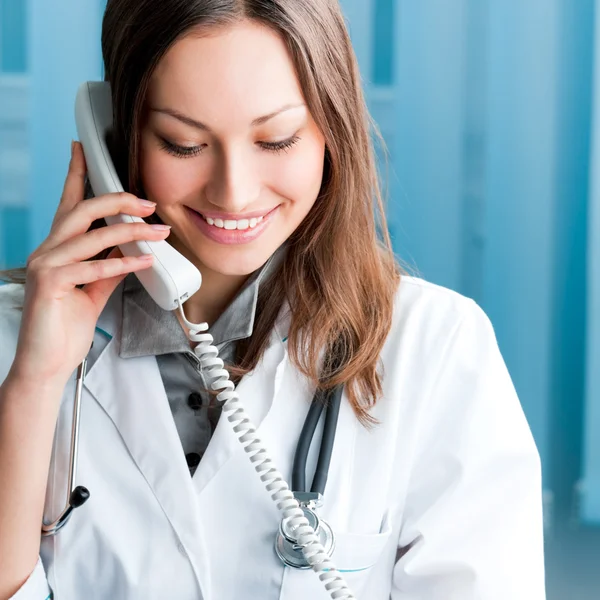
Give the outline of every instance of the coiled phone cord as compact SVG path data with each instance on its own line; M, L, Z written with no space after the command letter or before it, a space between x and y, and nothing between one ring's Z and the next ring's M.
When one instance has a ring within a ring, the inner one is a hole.
M189 330L188 336L191 341L198 342L194 350L206 375L212 390L218 391L217 400L224 402L222 409L255 469L283 516L289 522L290 530L297 532L297 543L311 567L317 574L333 600L355 600L354 596L324 549L318 537L306 518L291 490L256 434L256 428L247 415L221 358L218 357L218 349L212 344L213 338L208 331L208 323L194 324L186 319L181 302L179 308L182 319Z

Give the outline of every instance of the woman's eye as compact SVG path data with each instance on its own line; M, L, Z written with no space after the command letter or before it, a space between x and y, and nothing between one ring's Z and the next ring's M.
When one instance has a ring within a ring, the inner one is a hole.
M257 142L263 149L277 153L284 151L286 151L299 141L301 139L297 136L292 136L291 138L277 142Z
M170 154L180 158L187 158L196 156L202 152L204 145L194 146L182 146L169 142L165 139L161 139L160 143L163 150Z
M205 144L197 146L183 146L171 143L165 139L161 138L160 141L161 148L170 154L179 158L190 158L198 155L203 151ZM276 142L258 142L258 145L262 148L268 151L278 153L288 150L301 139L297 136L293 136L290 138Z

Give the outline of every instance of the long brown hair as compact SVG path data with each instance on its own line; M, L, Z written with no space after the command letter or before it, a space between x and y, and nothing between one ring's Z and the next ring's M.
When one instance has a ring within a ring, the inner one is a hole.
M157 64L174 43L192 31L199 35L214 27L225 27L247 18L269 27L282 37L293 60L307 106L326 140L323 182L313 208L287 242L287 251L277 273L261 286L252 337L237 343L235 378L257 367L279 312L287 300L292 314L288 345L291 360L302 373L323 390L344 383L354 411L363 423L373 422L368 412L382 392L379 356L391 325L394 298L402 270L395 261L387 228L374 157L372 135L381 142L381 138L367 110L360 82L360 74L338 0L108 0L102 28L102 48L106 78L111 84L114 119L112 137L116 167L132 193L142 195L139 165L140 129L149 80ZM341 358L341 367L324 371L319 358L324 350Z

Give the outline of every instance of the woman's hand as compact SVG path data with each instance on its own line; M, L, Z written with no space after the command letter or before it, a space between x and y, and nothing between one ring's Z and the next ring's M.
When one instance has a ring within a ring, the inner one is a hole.
M52 383L64 384L89 351L97 320L109 297L123 278L129 273L148 268L152 265L152 256L125 257L115 248L105 260L88 260L102 251L120 244L136 240L162 241L169 235L169 227L144 223L116 224L89 231L92 222L98 219L122 213L146 218L153 213L156 205L127 193L110 194L83 201L86 166L82 146L73 142L72 156L62 196L49 235L28 259L22 320L17 348L10 376L43 386Z

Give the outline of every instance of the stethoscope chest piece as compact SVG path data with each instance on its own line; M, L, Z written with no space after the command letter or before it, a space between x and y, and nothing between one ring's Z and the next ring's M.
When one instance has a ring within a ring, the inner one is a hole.
M304 555L301 548L297 543L297 537L295 532L287 519L281 521L278 533L276 537L275 549L277 554L283 563L287 566L299 569L309 569L311 568ZM315 530L326 553L331 557L335 546L335 537L329 524L319 518L315 511L306 506L300 506L310 526Z

